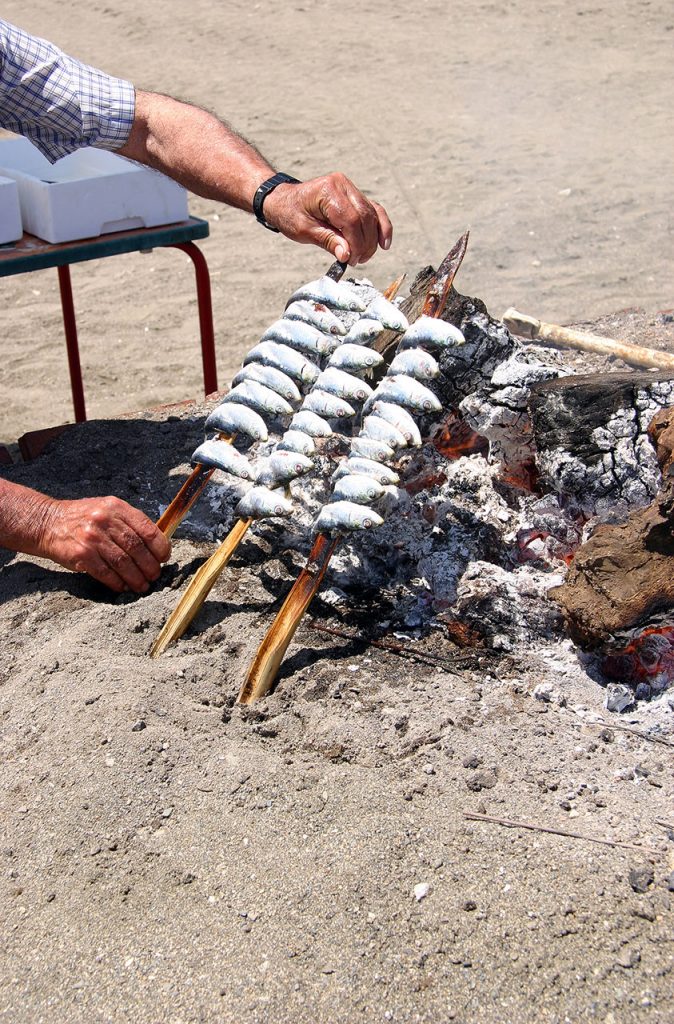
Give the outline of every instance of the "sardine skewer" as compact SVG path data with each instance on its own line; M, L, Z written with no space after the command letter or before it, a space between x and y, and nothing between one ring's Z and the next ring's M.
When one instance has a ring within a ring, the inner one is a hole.
M201 494L215 471L213 468L197 464L167 508L158 520L156 525L167 538L171 538L189 511ZM327 271L325 277L338 282L346 271L348 264L340 261L335 261ZM217 438L231 444L235 439L235 435L230 436L220 433Z
M238 521L216 551L200 568L186 589L176 607L165 624L151 650L152 657L157 657L176 639L183 635L188 626L201 608L208 594L248 530L252 520L248 519ZM385 298L392 301L404 280L403 274L384 291ZM345 271L347 265L334 263L326 275L337 281ZM337 541L329 545L330 549L325 564L326 568ZM287 614L296 614L296 602L291 607ZM302 608L297 619L298 624L306 608ZM316 583L316 588L320 585L325 569ZM294 627L288 636L286 648L294 632ZM279 658L282 660L285 647Z
M302 570L275 619L266 634L250 666L238 697L240 704L251 704L265 695L272 688L287 649L305 612L320 587L333 553L342 537L338 532L331 540L326 534L319 533L314 542L307 566ZM453 280L461 264L465 250L466 235L457 245L455 259L448 261L446 276L436 277L427 292L421 315L440 317L449 296Z

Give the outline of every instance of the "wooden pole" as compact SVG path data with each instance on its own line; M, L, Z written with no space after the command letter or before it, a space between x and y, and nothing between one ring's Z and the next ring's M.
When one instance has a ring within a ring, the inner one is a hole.
M544 322L519 312L511 307L503 314L503 322L510 331L518 336L559 348L569 348L619 358L631 365L647 369L654 368L668 370L674 369L674 354L632 344L619 340L602 337L594 334Z

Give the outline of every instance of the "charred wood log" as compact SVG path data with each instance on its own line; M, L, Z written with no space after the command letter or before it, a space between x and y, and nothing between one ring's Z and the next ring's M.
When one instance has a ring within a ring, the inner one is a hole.
M670 477L654 502L646 508L633 513L622 525L600 525L591 538L579 549L571 563L566 580L561 586L550 590L549 595L562 608L571 638L583 648L608 650L623 644L626 636L639 624L646 626L657 613L673 608L674 599L674 481Z
M561 496L574 498L587 518L597 514L604 522L620 522L636 508L644 507L657 493L661 478L655 451L647 432L654 414L674 401L674 375L670 372L653 373L636 371L605 374L574 375L532 384L528 405L536 451L536 461L543 488Z

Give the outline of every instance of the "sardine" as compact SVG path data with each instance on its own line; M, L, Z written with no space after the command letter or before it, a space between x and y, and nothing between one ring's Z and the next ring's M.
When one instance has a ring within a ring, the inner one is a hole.
M343 399L363 402L373 394L372 388L362 380L337 368L329 367L320 374L316 382L316 388Z
M335 282L326 275L316 280L306 283L298 289L291 295L288 304L300 300L307 300L324 304L330 308L356 312L364 312L365 305L356 293L343 282Z
M443 320L423 315L418 318L406 331L399 345L399 350L415 347L419 345L441 348L452 347L463 344L465 340L463 334L459 329Z
M311 459L301 454L289 451L276 450L270 457L261 461L257 468L255 479L256 483L271 487L288 482L310 471L314 465Z
M271 417L292 415L293 410L291 405L277 393L264 385L252 380L248 380L239 384L230 391L225 397L222 404L232 403L246 405L261 413L266 414Z
M334 434L330 424L315 413L303 408L299 412L294 415L290 423L290 429L295 430L302 431L314 438L319 437L327 437Z
M364 317L356 321L349 330L344 340L345 343L351 343L361 345L367 345L386 329L380 320L368 317Z
M279 319L267 328L261 337L261 341L276 341L298 351L319 357L328 355L333 352L339 343L339 339L334 335L327 334L310 325L298 320Z
M381 354L362 345L349 343L345 341L333 352L329 359L328 366L337 368L347 372L357 373L374 368L382 364L384 360Z
M253 479L254 474L252 466L244 456L225 441L213 439L207 440L194 451L191 461L194 465L199 464L212 467L246 480Z
M343 461L333 474L333 481L348 475L357 474L371 476L383 485L396 484L400 481L399 475L391 468L381 463L362 457L351 455Z
M259 414L249 407L232 402L217 406L208 417L205 425L206 431L218 431L229 435L244 434L248 436L254 441L265 441L269 438L265 422Z
M358 435L351 440L351 452L356 455L379 462L387 462L394 458L394 450L388 445L384 443L365 436Z
M314 524L315 532L338 531L349 531L369 528L381 525L383 521L382 517L369 507L348 501L336 501L323 506Z
M301 430L289 429L283 435L277 446L277 450L285 450L302 454L310 457L316 452L316 446L311 436L307 433Z
M264 486L252 486L241 499L235 509L236 516L241 519L264 518L275 516L286 516L291 514L293 510L293 504L277 490L272 490Z
M299 300L290 304L284 311L284 318L301 321L309 324L324 332L340 336L346 335L347 329L340 319L325 305L307 300Z
M310 385L314 383L320 372L316 365L300 353L280 343L271 341L265 341L258 344L247 354L243 361L244 365L257 362L273 367L288 375L298 382Z
M440 402L432 391L413 378L402 375L398 375L384 378L378 386L373 395L364 408L364 412L369 413L375 400L389 402L405 406L421 413L439 412L442 407Z
M387 376L392 376L398 373L413 377L418 380L431 380L439 376L440 368L436 360L428 353L419 347L415 347L397 353L387 371Z
M400 430L384 419L376 415L369 415L364 418L362 427L360 432L361 436L370 438L374 440L383 442L393 449L403 448L407 446L407 440L404 434Z
M366 316L380 321L385 328L396 331L405 331L409 327L409 323L407 319L400 309L393 303L386 299L381 295L377 295L371 300L366 309Z
M338 397L315 387L304 399L301 411L313 412L330 419L355 417L355 410L349 403Z
M344 500L366 505L380 498L384 493L384 487L372 476L361 474L348 474L339 478L335 483L331 500Z
M245 380L253 380L268 387L289 402L299 403L301 399L301 394L294 381L284 373L274 367L254 362L243 367L232 380L232 388Z
M420 446L422 442L421 433L415 421L408 411L401 406L388 402L375 401L371 411L375 415L385 420L399 430L405 437L409 446Z

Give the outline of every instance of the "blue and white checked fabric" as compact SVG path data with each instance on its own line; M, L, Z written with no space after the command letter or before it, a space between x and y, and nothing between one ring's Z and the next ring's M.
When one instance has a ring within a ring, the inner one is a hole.
M89 146L111 150L121 148L128 139L134 118L135 106L135 90L130 82L111 77L70 57L49 42L34 37L0 18L0 126L29 138L52 163L56 160L79 148Z

